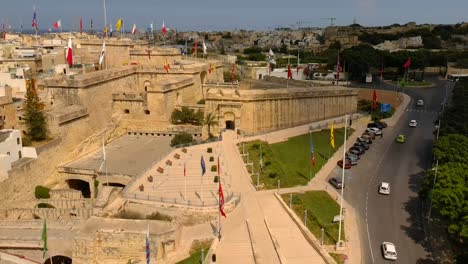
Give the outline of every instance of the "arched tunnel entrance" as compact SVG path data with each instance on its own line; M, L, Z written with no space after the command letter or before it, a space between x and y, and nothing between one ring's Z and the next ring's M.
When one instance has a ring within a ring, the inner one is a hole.
M66 181L69 187L69 188L81 191L84 198L89 198L91 197L90 186L88 182L82 180L76 179L70 179Z
M70 264L72 263L72 259L68 257L59 255L55 256L54 256L51 258L49 258L45 260L44 264ZM52 259L52 261L50 260Z

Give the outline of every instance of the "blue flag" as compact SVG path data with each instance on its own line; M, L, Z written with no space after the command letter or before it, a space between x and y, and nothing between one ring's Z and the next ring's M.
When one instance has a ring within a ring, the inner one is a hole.
M206 173L206 168L203 156L201 156L201 162L202 176Z

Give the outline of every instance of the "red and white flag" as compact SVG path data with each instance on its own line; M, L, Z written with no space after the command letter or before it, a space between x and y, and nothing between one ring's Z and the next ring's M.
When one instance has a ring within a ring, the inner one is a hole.
M61 20L57 20L53 25L54 28L57 29L61 28Z
M377 93L375 89L374 88L373 94L372 109L373 110L375 110L377 105L376 106L377 102Z
M71 66L73 65L73 58L72 41L70 36L68 43L67 52L67 54L66 59L70 67Z
M163 20L162 27L161 31L163 35L166 35L167 31L167 27L166 29L165 24Z
M403 66L403 68L409 68L411 64L411 57L409 57Z
M130 33L135 34L136 32L136 28L137 30L136 25L137 24L133 24L132 32Z
M290 79L292 79L293 78L292 73L291 66L292 65L288 64L287 74L287 78Z
M195 40L194 45L193 51L193 55L196 56L197 54L198 43L197 40Z
M224 207L225 201L223 192L220 178L219 180L219 210L222 216L223 215L226 219L226 213L225 215Z

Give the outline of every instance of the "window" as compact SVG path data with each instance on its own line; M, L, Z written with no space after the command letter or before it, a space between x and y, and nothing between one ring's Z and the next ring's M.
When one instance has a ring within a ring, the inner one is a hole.
M17 143L19 146L20 142L20 138L17 138Z
M22 154L21 151L18 151L19 160L20 159L22 158Z
M150 113L150 111L148 110L146 110L144 111L146 115L149 115Z
M18 117L21 122L22 118L22 117L20 116Z

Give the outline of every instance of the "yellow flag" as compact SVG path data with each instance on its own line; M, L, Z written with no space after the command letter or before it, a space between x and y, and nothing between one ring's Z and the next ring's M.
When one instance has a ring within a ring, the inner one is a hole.
M334 133L334 129L333 124L332 122L330 133L330 143L333 149L334 148L335 148Z
M119 18L117 21L115 26L116 30L120 30L122 26L122 18Z

